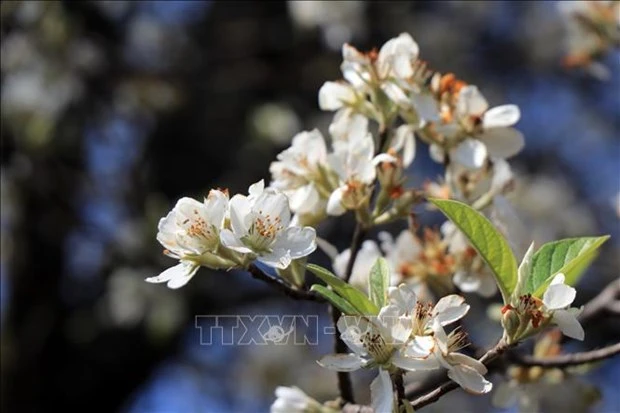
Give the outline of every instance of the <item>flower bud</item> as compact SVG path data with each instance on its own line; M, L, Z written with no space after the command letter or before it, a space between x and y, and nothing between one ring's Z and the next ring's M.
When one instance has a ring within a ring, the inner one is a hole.
M521 323L521 319L515 310L509 305L502 307L502 315L501 322L503 327L505 331L505 334L508 339L508 344L512 343L516 341L516 335L519 330Z

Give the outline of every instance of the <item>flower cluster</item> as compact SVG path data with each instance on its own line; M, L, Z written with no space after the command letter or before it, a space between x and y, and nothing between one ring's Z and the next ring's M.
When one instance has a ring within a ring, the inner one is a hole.
M565 335L578 340L584 340L584 331L577 318L581 309L569 308L576 296L576 289L565 284L565 274L559 273L552 279L541 300L529 294L521 295L514 299L512 304L508 304L501 309L505 319L518 318L518 323L512 323L519 326L516 331L507 331L514 341L524 338L537 332L549 324L556 324Z
M567 32L565 44L566 43L567 54L563 60L563 65L569 68L582 67L592 75L602 80L610 78L609 69L602 64L599 60L611 49L620 47L620 2L608 0L591 1L579 0L573 1L558 1L558 7L564 19L564 24Z
M171 212L159 222L157 238L169 256L179 260L179 264L146 281L177 288L186 284L202 266L214 269L246 268L259 279L261 270L250 266L254 259L277 269L280 278L267 280L296 298L328 300L340 316L336 323L339 336L352 352L324 356L318 364L341 373L373 367L380 371L371 386L372 404L375 412L392 412L397 405L394 394L402 394L402 374L446 368L449 378L474 395L491 391L484 363L459 352L468 342L460 326L447 333L443 328L462 319L471 308L454 290L490 298L500 291L503 299L501 350L556 324L565 335L582 340L585 334L577 318L579 310L571 307L577 292L564 282L574 283L606 237L570 239L544 245L535 255L531 246L519 268L508 238L517 232L511 226L512 211L505 197L514 188L514 177L507 160L523 148L524 136L514 128L520 117L519 107L510 104L491 107L478 88L452 75L432 72L420 58L418 45L409 34L400 34L378 49L363 53L347 43L342 47L342 80L326 82L317 94L320 109L334 112L328 139L317 129L298 133L270 166L271 182L267 188L262 180L250 186L247 195L238 194L229 199L228 191L212 190L203 202L182 197ZM315 227L330 216L339 216L353 211L357 226L352 244L360 250L341 252L316 235ZM445 167L445 175L436 182L429 181L419 190L406 187L406 171L416 157L416 137L428 146L431 158ZM271 412L334 412L340 402L321 404L296 387L278 387ZM412 208L426 200L429 208L438 208L452 220L437 228L420 230ZM378 241L362 239L372 228L406 218L410 225L396 237L380 231ZM306 261L318 244L330 256L335 274ZM305 290L306 268L328 285L316 284Z
M167 282L169 288L179 288L186 284L196 273L200 266L217 269L245 268L252 260L258 260L268 265L283 269L288 267L292 260L307 256L316 249L315 230L310 227L302 227L291 224L291 214L287 197L275 189L265 188L262 180L250 186L248 195L236 195L230 199L227 191L211 190L202 203L192 198L181 198L167 216L161 219L158 226L157 240L165 247L164 254L179 260L179 264L166 270L156 277L147 278L146 282L157 283Z
M404 283L397 287L389 287L388 304L381 308L377 317L355 316L343 315L337 324L342 339L353 352L348 354L336 354L324 356L319 362L321 366L338 371L352 371L362 368L379 367L379 375L373 382L373 408L377 411L392 411L393 402L390 375L396 368L406 371L420 371L446 368L450 377L466 390L478 394L485 393L491 390L492 386L483 376L487 371L486 367L480 362L457 351L464 346L465 336L458 330L446 335L443 327L459 320L467 313L470 307L459 295L449 295L442 298L434 305L419 301L413 289Z

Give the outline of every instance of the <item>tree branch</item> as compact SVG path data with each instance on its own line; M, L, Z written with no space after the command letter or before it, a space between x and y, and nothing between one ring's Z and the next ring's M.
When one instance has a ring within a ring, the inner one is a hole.
M447 381L440 386L428 393L418 398L411 403L415 410L437 401L440 398L447 393L459 387L458 383L451 381ZM502 338L492 349L490 349L478 360L487 366L489 364L498 358L516 344L507 345Z
M609 312L618 314L618 306L620 303L620 277L609 284L596 296L587 303L578 318L581 323L584 324L592 319L597 317L605 312Z
M602 360L613 357L620 353L620 343L618 343L599 349L585 352L566 354L550 358L539 358L528 355L509 354L508 360L512 363L524 366L554 367L561 368L599 361Z
M366 232L361 223L357 222L352 239L350 250L350 256L346 268L343 279L348 282L352 274L354 265ZM354 398L351 380L348 372L338 372L338 385L340 396L344 403L354 403ZM347 353L347 347L336 331L334 349L335 353ZM331 311L333 325L336 327L338 320L341 316L341 312L336 307L332 306Z
M252 276L254 278L263 281L281 291L288 296L297 300L305 300L319 302L325 302L326 300L321 296L311 291L309 291L298 289L288 283L284 280L278 277L275 277L266 273L254 264L250 264L248 271Z

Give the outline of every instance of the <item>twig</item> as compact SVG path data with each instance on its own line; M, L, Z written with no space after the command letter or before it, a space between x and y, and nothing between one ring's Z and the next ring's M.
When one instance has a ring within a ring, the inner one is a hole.
M263 271L254 264L250 264L248 271L252 276L252 277L266 282L290 297L297 300L305 300L319 302L325 302L326 300L321 296L311 291L297 289L282 279L268 274Z
M566 354L550 358L539 358L528 355L509 354L509 359L512 363L525 366L555 367L560 368L584 364L598 361L610 358L620 353L620 343L618 343L599 349L585 352Z
M403 381L403 374L404 374L402 370L398 370L391 375L393 386L395 392L397 397L396 398L399 408L405 399L405 393Z
M430 392L418 398L411 403L415 410L437 401L440 398L447 393L459 387L458 383L451 381L447 381ZM498 358L511 347L515 344L510 345L506 344L502 339L495 346L484 354L479 360L481 362L486 365L489 364Z
M620 294L620 278L618 278L605 287L601 292L587 303L579 316L579 321L583 324L600 315L607 311L618 314L616 308L620 302L620 298L618 297Z

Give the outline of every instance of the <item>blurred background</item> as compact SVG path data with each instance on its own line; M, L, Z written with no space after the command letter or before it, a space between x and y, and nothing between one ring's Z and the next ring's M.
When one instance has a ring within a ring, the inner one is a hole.
M478 85L492 105L515 102L523 112L518 127L526 136L526 149L511 162L519 180L513 202L531 238L541 242L572 236L612 234L599 259L581 282L577 304L585 302L618 274L620 255L620 59L617 51L604 59L612 75L606 82L561 67L565 32L556 2L504 1L311 2L111 1L56 2L4 1L1 6L1 299L2 406L4 411L239 412L267 412L276 385L297 385L320 401L335 397L335 375L317 366L315 360L332 349L332 336L319 336L317 346L201 346L194 316L202 314L317 314L326 326L330 321L324 305L294 302L243 273L210 272L204 268L185 288L176 291L142 281L173 264L155 240L157 222L181 196L202 197L213 187L227 187L235 194L268 174L269 164L297 132L318 126L325 134L332 115L318 111L317 92L324 81L339 78L340 46L348 41L364 51L406 31L420 44L422 58L432 67ZM620 362L617 358L578 378L577 398L596 412L620 411ZM595 348L620 338L619 320L602 319L586 328L586 342L567 346L567 351ZM473 398L457 390L424 411L493 411L489 396ZM409 181L417 185L442 174L420 143ZM352 235L351 220L326 221L319 232L342 250ZM492 321L472 326L471 336L481 345L491 344L497 337L497 326ZM545 405L546 411L577 411L579 404L564 396ZM368 374L354 375L360 401L367 401ZM466 319L484 316L486 307L469 297L475 308ZM422 222L438 223L438 217L421 214ZM327 259L319 252L311 259L325 265Z

